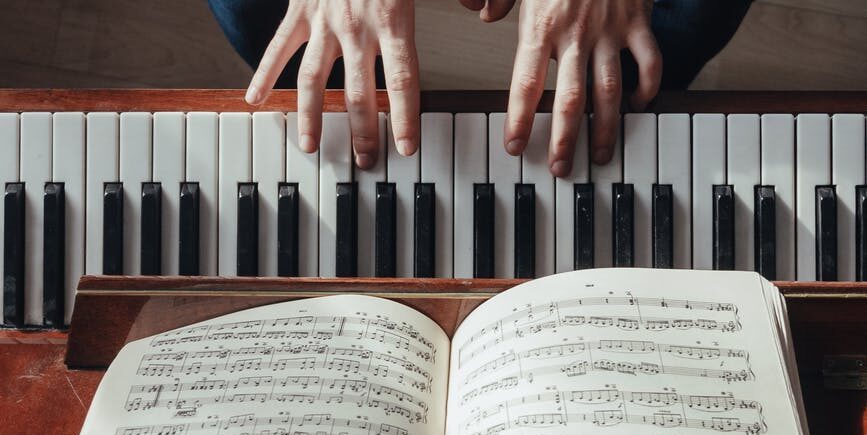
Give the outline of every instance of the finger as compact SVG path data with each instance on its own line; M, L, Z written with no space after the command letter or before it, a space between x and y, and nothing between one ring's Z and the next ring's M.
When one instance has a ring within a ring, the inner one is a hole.
M364 49L353 43L344 43L343 47L345 71L345 98L347 111L349 116L352 141L356 164L360 169L367 169L373 166L377 159L379 142L378 127L378 113L376 101L375 76L375 53Z
M480 11L485 5L485 0L459 0L462 5L471 10L476 11Z
M549 152L549 164L552 175L559 177L567 177L571 171L573 164L574 149L578 135L586 102L586 79L587 59L576 47L566 50L558 56L558 68L557 85L553 107L553 113L551 137Z
M594 82L593 89L594 115L592 124L593 130L591 141L591 152L594 163L599 164L604 164L611 160L620 122L620 104L622 93L621 70L619 51L613 42L600 41L595 48L593 55L593 66Z
M511 83L507 117L504 138L506 151L513 155L520 155L525 148L532 128L535 113L544 88L550 54L550 48L521 42L517 54Z
M337 43L333 36L315 32L311 36L299 69L297 98L298 102L298 115L299 147L304 151L310 153L317 151L321 135L324 90L329 75L337 55Z
M487 0L487 3L485 7L481 12L480 17L484 22L492 22L497 21L503 18L508 14L515 4L515 0Z
M298 18L298 14L291 10L281 23L262 57L244 98L248 104L258 105L263 102L281 74L289 60L305 41L309 35L308 27L304 21Z
M408 156L414 154L418 148L419 136L420 97L419 72L418 58L414 42L410 35L409 39L388 39L381 42L381 49L384 70L391 111L392 128L397 149L402 155Z
M662 80L663 60L654 36L648 28L629 35L627 43L638 65L639 77L638 87L631 98L630 104L634 110L642 111L657 94Z

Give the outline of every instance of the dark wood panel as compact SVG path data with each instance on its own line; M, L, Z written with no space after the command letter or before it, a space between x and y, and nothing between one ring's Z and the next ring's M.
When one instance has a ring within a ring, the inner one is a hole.
M247 308L295 299L344 293L365 294L393 299L417 309L437 322L450 335L469 312L486 299L523 281L518 280L398 279L357 278L349 279L295 278L145 277L85 277L81 278L72 322L67 363L75 367L105 367L125 342ZM867 353L867 341L848 335L837 336L830 332L834 328L852 331L867 330L867 284L845 283L778 282L778 286L790 303L793 329L798 330L815 345L823 348L838 343L837 350L847 349L852 353ZM811 349L802 352L802 370L819 370L824 353Z
M251 106L244 103L244 90L140 90L104 89L82 90L56 89L0 89L0 111L194 111L296 111L296 92L292 90L275 90L262 106ZM662 93L649 108L648 112L663 113L698 113L703 112L726 113L867 113L867 92L756 92L688 91ZM509 94L505 91L428 91L421 94L422 112L490 112L505 111ZM343 91L327 91L323 110L330 111L345 111ZM550 111L554 94L546 92L539 106L541 112ZM389 111L387 93L380 91L377 95L377 103L380 111Z

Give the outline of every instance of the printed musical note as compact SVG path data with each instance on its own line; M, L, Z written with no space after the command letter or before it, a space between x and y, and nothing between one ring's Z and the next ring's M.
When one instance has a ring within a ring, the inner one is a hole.
M120 380L126 384L126 396L111 400L112 415L124 414L125 427L104 428L91 433L142 434L270 435L283 434L361 435L380 434L407 435L443 431L447 362L439 362L436 354L448 351L447 338L433 322L395 303L371 298L350 296L333 298L347 302L325 306L326 298L257 309L271 314L258 317L236 315L168 332L133 344L138 352Z

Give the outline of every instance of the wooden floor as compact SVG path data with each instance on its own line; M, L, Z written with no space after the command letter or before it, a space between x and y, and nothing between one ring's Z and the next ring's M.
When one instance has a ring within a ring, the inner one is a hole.
M233 52L208 10L205 0L4 0L0 17L0 87L148 87L171 88L244 88L252 72ZM737 35L727 49L708 65L693 85L694 89L763 89L767 90L848 89L867 89L867 0L757 0ZM417 29L422 68L422 82L425 89L499 89L508 87L516 37L516 11L500 24L481 24L475 15L463 9L456 0L417 0Z

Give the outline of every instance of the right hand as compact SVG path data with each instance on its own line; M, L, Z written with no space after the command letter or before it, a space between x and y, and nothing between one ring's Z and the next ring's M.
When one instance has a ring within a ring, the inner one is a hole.
M650 26L653 0L524 0L521 5L519 28L519 40L512 80L504 139L507 152L518 156L526 148L538 104L544 89L549 59L556 59L558 63L557 85L554 99L551 138L548 163L552 174L561 178L571 173L574 148L586 101L588 71L592 71L593 85L594 116L592 121L591 156L594 163L605 164L611 160L619 126L622 88L620 54L621 48L629 48L639 65L639 85L631 100L632 109L642 110L658 92L662 73L662 59ZM494 21L506 16L516 0L460 0L468 9L481 10L480 17L486 21Z
M285 17L268 47L250 84L245 99L250 104L258 105L264 101L290 58L307 41L307 46L298 74L298 124L300 149L311 153L317 151L321 136L324 90L334 62L342 54L345 65L345 97L356 164L363 169L371 168L379 157L378 108L376 103L375 62L378 51L382 56L391 110L391 122L397 150L404 155L411 155L417 150L419 141L419 100L418 61L414 37L414 2L410 0L291 0Z

